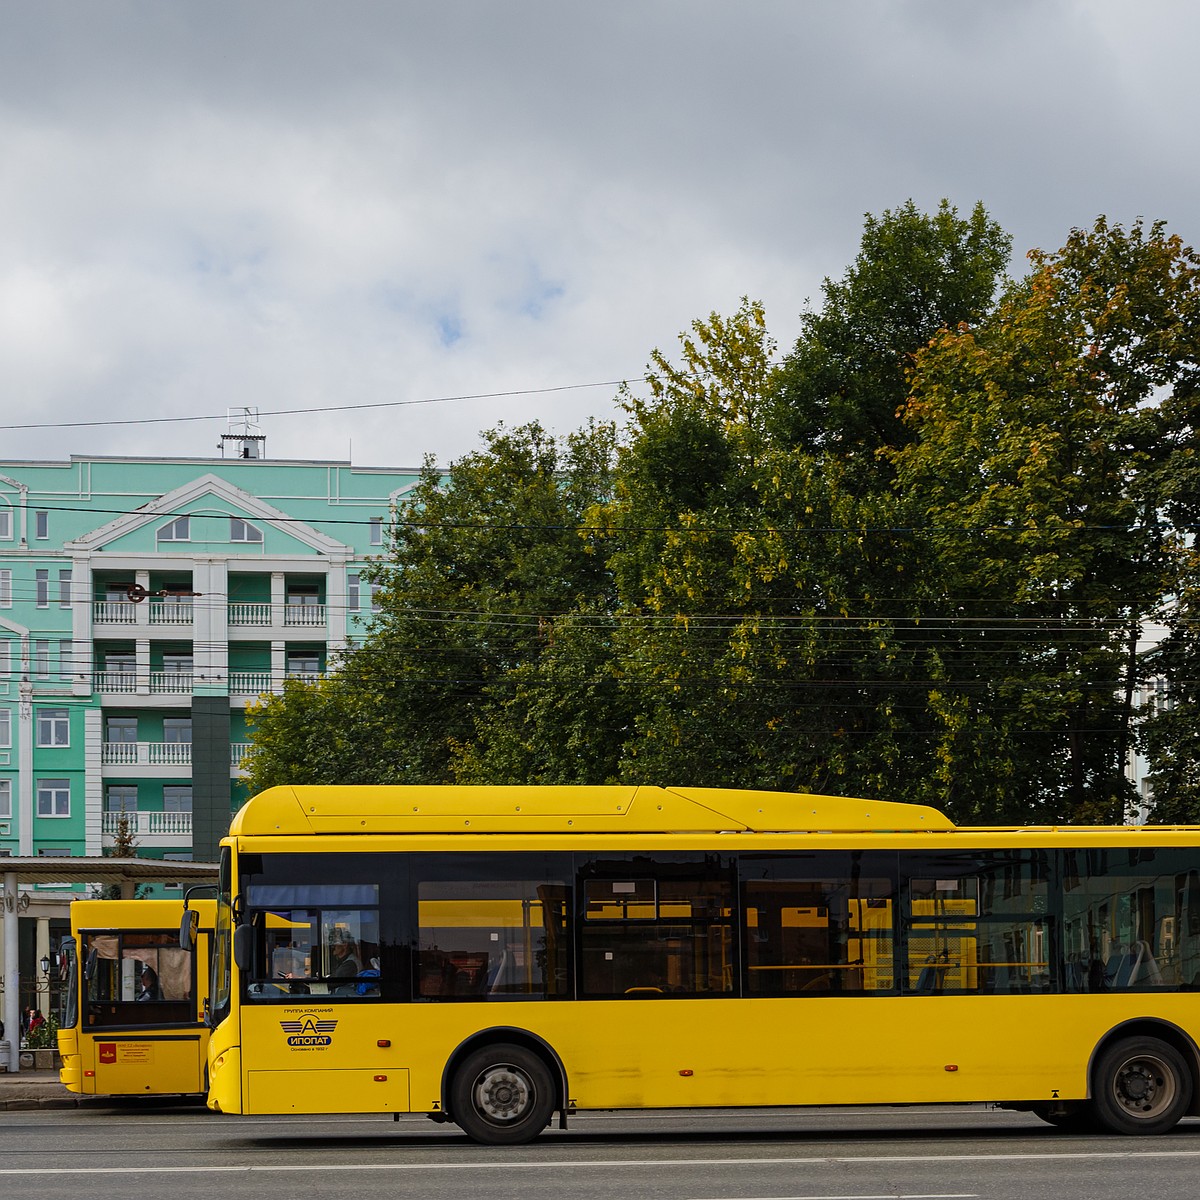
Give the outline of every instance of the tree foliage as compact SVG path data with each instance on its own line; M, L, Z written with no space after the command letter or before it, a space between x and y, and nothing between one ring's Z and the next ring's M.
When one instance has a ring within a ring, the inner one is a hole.
M1142 730L1160 769L1162 813L1200 813L1200 774L1192 765L1200 686L1197 559L1182 532L1200 516L1200 461L1193 418L1198 374L1196 257L1160 225L1095 223L1054 252L1034 252L1026 278L1003 279L1010 240L979 205L964 218L948 203L925 215L911 203L867 220L860 253L781 360L758 302L692 322L673 356L654 350L643 386L621 390L628 428L590 427L559 443L537 425L486 433L481 449L441 471L429 462L373 576L380 613L369 635L326 680L290 683L255 709L251 782L686 782L861 794L936 804L961 821L1119 820L1129 801L1124 767L1140 727L1135 698L1148 666L1137 652L1141 625L1172 595L1172 635L1153 666L1179 686L1180 706Z

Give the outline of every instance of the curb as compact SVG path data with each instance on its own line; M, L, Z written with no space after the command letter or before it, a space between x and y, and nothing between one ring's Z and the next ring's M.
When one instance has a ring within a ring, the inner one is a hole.
M14 1111L27 1110L58 1109L78 1108L80 1099L73 1096L53 1096L51 1097L29 1097L0 1100L0 1110Z

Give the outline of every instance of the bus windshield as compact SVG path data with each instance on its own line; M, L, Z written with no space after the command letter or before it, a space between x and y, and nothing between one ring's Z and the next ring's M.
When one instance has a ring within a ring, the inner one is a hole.
M73 1029L78 1024L79 1012L78 959L74 938L64 938L60 947L60 969L66 980L66 987L60 1024L60 1028Z
M209 1020L215 1026L229 1011L230 995L233 924L231 902L231 853L228 847L222 847L220 857L211 979L212 984Z

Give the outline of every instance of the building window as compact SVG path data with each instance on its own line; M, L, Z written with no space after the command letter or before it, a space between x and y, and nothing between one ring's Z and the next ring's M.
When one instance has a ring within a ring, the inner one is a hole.
M11 748L12 742L12 710L6 707L0 707L0 748Z
M35 539L40 540L46 540L49 536L49 515L48 511L38 510L34 512L35 522Z
M368 598L369 608L372 613L378 613L382 610L377 597L377 586L372 582L367 584Z
M65 747L70 745L69 728L69 713L67 709L47 708L38 710L37 721L37 747Z
M185 542L190 540L190 517L185 515L177 518L158 530L157 537L158 542Z
M164 718L163 725L163 739L165 743L176 745L190 744L192 739L192 720L188 718Z
M59 639L59 673L61 677L68 678L72 675L74 668L74 644L72 639Z
M137 742L137 717L107 717L105 739L107 743L133 744Z
M59 569L59 604L60 608L71 608L71 593L72 569Z
M0 819L11 819L12 815L12 781L8 779L0 779Z
M108 813L136 813L138 809L138 789L136 785L110 785L105 791L104 810Z
M289 676L317 676L320 671L319 655L315 652L305 651L295 651L287 655L286 671Z
M10 650L10 641L6 639L0 639L0 683L9 683L12 677L12 666Z
M0 540L11 540L12 536L13 526L12 510L5 504L0 504Z
M262 543L263 535L261 530L239 517L230 517L230 542Z
M72 856L70 848L62 847L42 847L37 852L37 857L54 857L68 858Z
M5 608L12 608L12 569L0 569L0 607Z
M33 647L33 667L35 678L46 679L50 677L50 643L48 639L35 639Z
M354 612L359 609L360 601L360 574L354 573L347 576L347 603L349 611Z
M37 781L37 816L48 818L64 818L70 816L70 784L68 779L42 779Z
M37 608L48 608L50 602L49 597L50 593L49 584L49 570L40 569L35 572L36 602Z
M314 586L296 586L289 589L286 595L286 602L289 606L302 607L316 606L320 603L318 589Z
M162 668L163 674L174 675L191 675L193 671L193 656L189 654L163 654Z
M383 519L380 517L372 517L369 522L369 541L371 546L382 546L383 542Z
M187 813L192 812L192 790L191 786L166 785L163 789L164 812Z

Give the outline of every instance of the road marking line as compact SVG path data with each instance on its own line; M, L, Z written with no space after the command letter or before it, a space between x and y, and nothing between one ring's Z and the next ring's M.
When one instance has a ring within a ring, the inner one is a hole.
M925 1165L956 1161L989 1162L1137 1159L1200 1158L1200 1150L1159 1151L1065 1152L1061 1153L915 1156L911 1155L693 1159L681 1160L598 1160L557 1158L544 1161L483 1160L448 1163L425 1163L383 1162L374 1164L350 1163L187 1166L147 1166L36 1168L1 1168L0 1176L130 1175L364 1171L439 1171L548 1169L561 1170L564 1165L611 1168L666 1168L726 1166L794 1166L875 1164L880 1163Z

